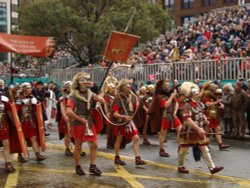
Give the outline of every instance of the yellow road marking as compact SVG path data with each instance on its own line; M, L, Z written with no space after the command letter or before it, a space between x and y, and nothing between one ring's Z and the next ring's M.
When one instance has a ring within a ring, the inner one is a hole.
M20 170L18 166L14 167L16 168L16 172L12 173L9 174L5 184L4 188L12 188L17 186L17 182L19 175ZM17 154L15 154L13 158L16 159L17 159Z
M102 176L117 177L123 178L126 181L134 188L143 188L144 186L137 181L134 177L136 177L132 174L131 174L126 170L122 167L120 167L116 166L115 169L118 172L116 173L103 173ZM76 173L72 170L60 169L62 170L56 169L49 169L33 167L24 167L26 168L21 168L21 170L30 171L44 172L51 173L68 173L73 174ZM137 177L140 178L140 176Z
M212 177L216 179L227 180L233 182L231 183L236 183L240 185L242 186L240 187L250 187L250 180L243 179L229 176L217 175L212 175L209 173L207 173L195 170L190 170L190 173L195 174L201 176L205 176L210 178ZM155 166L158 167L165 168L177 171L177 166L170 165L166 164L159 163L151 161L147 161L147 165ZM110 159L114 159L114 154L102 152L98 152L98 156L101 156ZM133 161L134 163L134 158L126 156L120 156L124 159L129 161ZM202 181L204 183L208 183L210 182ZM188 180L184 180L185 182ZM168 180L170 180L169 178Z
M139 185L137 180L136 182L136 178L141 179L159 180L164 181L184 182L187 183L207 183L205 184L213 183L208 180L204 181L198 180L191 180L180 178L173 178L149 176L141 175L131 174L124 168L120 166L115 166L117 173L103 173L102 176L113 177L118 177L122 178L126 181L131 184L132 187L143 187L139 182ZM67 173L72 174L76 173L72 170L62 169L49 169L33 167L26 167L24 168L20 168L20 170L29 171L43 172L52 173Z
M75 172L74 170L60 169L54 169L42 168L33 166L31 167L21 167L20 170L29 171L43 172L58 173L67 173L74 174Z
M250 185L250 180L247 180L239 178L227 176L219 175L212 175L209 173L207 173L195 170L190 170L190 173L195 174L201 176L206 176L211 178L211 177L219 179L228 180L234 182L248 182ZM177 171L177 166L170 165L166 164L159 163L151 161L147 161L147 165L155 166L158 167L165 168ZM98 152L98 156L101 156L110 159L114 159L114 154L102 152ZM120 156L124 159L129 161L133 161L134 163L134 158L126 156Z
M205 183L209 184L211 182L208 180L192 180L180 178L155 177L149 176L131 174L124 168L120 166L115 166L115 170L119 173L103 173L103 176L107 176L120 177L124 179L126 181L133 187L143 187L143 185L136 180L136 178L167 181L183 182L192 183ZM5 187L6 188L16 187L19 174L20 170L41 171L49 172L62 173L74 173L74 171L73 170L69 170L63 169L62 170L56 169L46 169L34 167L27 167L23 168L17 166L17 172L9 175L6 182ZM246 180L244 179L226 176L218 175L212 175L203 172L192 170L190 172L197 175L202 176L212 177L218 179L226 180L231 181L227 183L236 183L240 185L242 187L249 187L250 181L250 180ZM174 170L176 171L177 166L174 166L166 164L158 163L151 161L147 161L148 165ZM103 152L98 152L98 156L101 156L113 160L114 156L114 154ZM65 149L63 145L62 145L47 143L47 147L63 150ZM123 159L134 162L134 157L122 156ZM17 156L16 154L15 159ZM89 153L89 151L86 152Z
M117 167L119 166L115 166L115 168L117 172L120 176L121 177L126 181L133 187L131 188L143 188L144 186L135 179L133 174L131 174L121 166Z
M242 186L240 187L249 187L250 183L250 180L243 179L229 176L217 175L212 175L209 173L207 173L195 170L190 170L190 173L195 174L201 176L205 176L210 178L212 177L216 179L227 180L231 182L232 183L236 183L240 185ZM166 164L159 163L151 161L147 161L147 164L153 166L170 169L173 170L177 171L177 166L170 165ZM115 155L111 153L101 152L100 151L96 153L99 156L104 157L108 159L112 159L113 160ZM47 145L50 147L61 150L63 150L65 149L63 145L54 144L48 143ZM194 180L195 181L186 180L175 178L170 178L164 179L164 178L162 180L182 181L187 182L194 182L196 183L200 181ZM128 161L133 161L133 163L135 159L133 157L125 156L120 156L124 159ZM142 178L148 179L148 176L140 176ZM209 182L202 180L201 182L205 183L209 183ZM155 177L151 179L153 179L162 178L158 177L155 178ZM140 177L138 175L134 175L132 176L137 176L138 178ZM88 153L89 153L88 149L87 152Z

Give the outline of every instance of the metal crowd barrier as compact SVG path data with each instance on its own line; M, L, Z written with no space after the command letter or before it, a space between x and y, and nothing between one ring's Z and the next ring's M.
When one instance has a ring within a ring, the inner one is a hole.
M198 78L202 80L235 80L242 76L246 79L250 79L250 58L230 58L232 59L211 60L207 60L187 62L175 62L174 65L170 63L140 64L136 65L133 69L126 67L121 67L116 69L112 72L115 77L119 80L123 78L134 79L138 81L146 81L150 80L150 75L159 80L164 78L169 79L176 79L180 81L192 81ZM106 68L100 67L96 67L94 68L75 68L66 70L64 69L52 69L49 76L49 79L56 82L60 82L70 80L74 77L75 74L82 71L90 73L93 82L101 82L106 72Z

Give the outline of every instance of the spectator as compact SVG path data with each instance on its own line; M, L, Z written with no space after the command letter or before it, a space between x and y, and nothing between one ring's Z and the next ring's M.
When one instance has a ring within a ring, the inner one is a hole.
M43 120L46 121L48 120L45 109L45 98L50 96L50 93L48 92L44 89L44 85L42 81L39 81L36 83L36 87L32 89L32 95L36 97L39 102L41 102L42 106L42 110ZM51 134L45 133L45 136L49 136ZM46 132L46 127L45 130Z
M239 79L238 81L240 86L245 92L247 90L247 86L244 84L244 80L243 75L241 75L240 74Z
M248 80L247 81L247 90L246 91L248 96L249 102L248 100L247 113L247 119L248 131L247 135L250 135L250 79Z
M246 93L242 88L242 87L239 82L236 82L234 86L235 87L235 91L232 98L232 108L234 116L233 117L234 135L241 138L245 136L245 132L246 124L244 113L246 112L249 99L248 100L248 96Z
M48 96L44 99L46 99L46 112L47 120L45 121L45 125L48 127L52 127L55 122L57 110L56 101L57 103L55 94L53 90L54 85L53 83L49 83L48 86L48 90L46 92L46 96Z
M233 131L233 127L232 112L232 102L233 88L231 84L229 83L230 84L225 84L222 89L223 89L222 103L224 106L223 120L224 126L224 135L232 135Z

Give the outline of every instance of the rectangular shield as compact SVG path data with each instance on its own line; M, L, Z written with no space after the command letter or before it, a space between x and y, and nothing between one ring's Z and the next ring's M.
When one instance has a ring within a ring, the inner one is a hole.
M27 156L28 152L26 144L25 138L23 134L21 123L18 116L15 104L13 102L11 105L11 108L13 116L14 121L16 128L19 141L22 152L24 156Z
M45 151L46 149L45 136L44 131L44 127L42 113L42 108L41 103L38 103L36 106L37 122L38 122L37 126L38 124L38 128L39 138L40 144L42 151Z

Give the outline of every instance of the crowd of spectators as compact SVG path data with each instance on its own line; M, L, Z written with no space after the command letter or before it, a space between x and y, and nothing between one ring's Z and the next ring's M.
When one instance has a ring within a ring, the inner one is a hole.
M143 48L139 48L133 52L128 61L133 64L139 64L166 63L174 61L186 62L204 60L212 60L232 58L244 58L248 57L250 61L250 18L249 13L246 9L246 7L241 7L230 7L219 10L213 10L176 29L172 32L168 32L164 35L161 35L153 41L146 44ZM43 77L42 76L50 71L44 71L47 66L47 70L54 68L65 68L70 64L66 62L65 66L61 67L56 66L60 59L69 58L70 54L63 49L59 49L54 55L53 58L44 63L44 70L39 69L40 63L35 59L24 66L16 65L19 73L22 73L23 70L32 69L36 70L36 73L30 76ZM1 74L6 74L6 70L10 70L8 65L4 65L5 67L0 69L2 70ZM101 62L100 65L105 67L108 64L105 62ZM92 68L97 66L89 64L87 68Z
M204 15L194 19L193 21L183 25L182 27L178 27L175 32L169 33L162 35L152 42L148 43L144 49L135 51L133 55L129 58L130 62L143 64L148 63L155 63L175 61L179 61L183 62L188 61L216 59L235 58L241 58L250 57L250 17L248 12L245 7L228 7L230 8L219 10L214 10Z
M68 66L66 65L62 65L63 63L61 60L59 63L59 59L60 60L71 57L70 53L62 49L60 49L54 54L53 58L48 60L49 61L41 62L36 58L30 56L26 56L26 58L22 60L24 61L22 62L12 62L12 70L13 76L18 78L31 77L44 77L47 72L42 70L41 67L42 66L48 70L52 68L58 68L58 64L60 64L61 68L63 66ZM5 62L1 62L0 65L0 75L2 79L6 79L10 74L11 66L9 63Z

